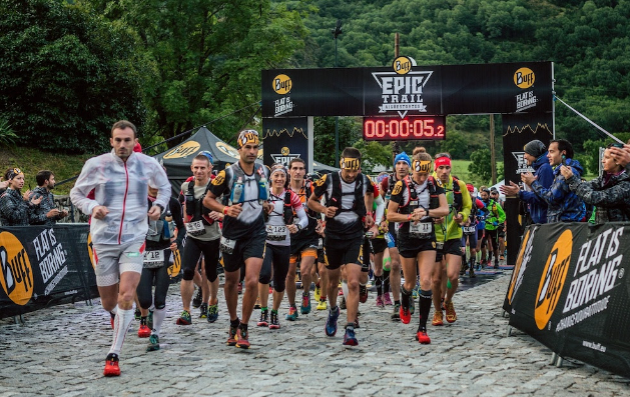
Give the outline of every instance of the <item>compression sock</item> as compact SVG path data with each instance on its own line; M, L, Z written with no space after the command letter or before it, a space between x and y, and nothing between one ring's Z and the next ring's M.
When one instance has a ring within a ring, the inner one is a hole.
M384 270L383 273L383 278L384 288L383 292L386 293L390 292L391 291L390 286L390 270Z
M128 329L130 324L134 317L134 309L125 310L118 308L114 322L114 330L113 341L109 353L113 353L119 355Z
M432 290L425 291L421 289L419 299L419 310L420 314L419 325L419 330L421 329L426 330L427 321L432 303Z
M156 308L153 313L153 330L155 334L159 335L162 324L166 316L166 310L164 306L163 308L159 309Z
M383 295L383 276L375 276L374 278L377 291L377 296L379 296Z

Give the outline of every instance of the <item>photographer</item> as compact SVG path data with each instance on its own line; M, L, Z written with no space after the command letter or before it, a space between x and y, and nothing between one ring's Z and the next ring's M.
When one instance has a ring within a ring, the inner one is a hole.
M596 205L596 210L595 221L599 224L607 222L613 222L626 221L630 220L630 176L623 166L616 161L612 153L612 148L620 148L611 144L604 152L602 163L604 172L601 176L588 182L581 182L579 176L575 175L570 167L562 166L560 171L569 185L569 188L587 204Z

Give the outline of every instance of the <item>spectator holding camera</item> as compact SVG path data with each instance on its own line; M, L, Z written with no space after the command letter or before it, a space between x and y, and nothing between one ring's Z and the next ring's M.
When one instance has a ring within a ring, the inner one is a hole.
M51 227L58 221L62 219L68 215L68 211L64 210L61 211L56 208L53 195L51 191L55 186L55 177L51 170L42 170L36 174L36 181L39 186L29 193L29 198L37 198L41 197L40 205L33 208L33 213L30 220L30 225L43 225Z
M525 145L524 150L524 158L528 165L534 169L533 175L543 188L549 189L554 179L553 170L547 157L547 148L544 143L538 140L533 140ZM532 191L525 191L520 189L520 186L510 181L510 185L501 186L500 189L505 195L516 196L527 205L528 212L533 223L543 224L547 222L547 203Z
M33 209L40 204L42 198L37 198L29 199L30 191L26 191L23 195L21 191L24 185L24 173L18 168L11 168L6 172L5 177L8 183L6 190L0 198L0 221L3 226L28 226L31 217L33 213Z
M561 166L560 172L567 182L571 191L573 192L587 204L596 206L595 223L630 221L630 176L623 165L617 162L612 153L612 148L624 149L611 143L605 151L602 159L603 171L602 175L588 182L582 182L578 175L575 175L571 167Z
M582 199L569 189L569 185L564 177L560 172L562 166L570 167L573 174L579 179L583 173L583 168L577 160L573 159L574 153L571 143L564 139L552 140L549 146L547 157L552 168L553 168L554 180L549 188L545 188L539 180L531 173L524 173L521 177L523 182L530 186L538 197L547 203L547 223L560 222L578 222L584 219L586 211L585 205Z

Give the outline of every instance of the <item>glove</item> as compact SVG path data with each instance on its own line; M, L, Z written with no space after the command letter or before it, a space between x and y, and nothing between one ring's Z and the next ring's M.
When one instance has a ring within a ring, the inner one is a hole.
M496 226L494 227L498 226L498 222L496 221L494 221L493 224L493 226Z

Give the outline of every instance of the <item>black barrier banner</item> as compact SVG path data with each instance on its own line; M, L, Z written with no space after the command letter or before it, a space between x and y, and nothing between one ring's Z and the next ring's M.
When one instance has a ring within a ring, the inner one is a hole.
M556 223L544 225L532 225L526 229L503 307L510 313L510 325L529 334L562 357L570 357L630 378L630 339L628 332L630 327L630 280L628 276L630 269L630 223L610 223L594 226L583 223Z
M288 167L291 160L297 158L302 158L307 166L310 160L308 154L308 125L306 116L297 118L277 118L279 119L267 118L263 118L263 138L264 142L263 161L265 165L270 166L275 163L280 163Z
M510 113L539 113L552 111L552 62L523 62L491 64L422 66L396 67L396 63L388 68L277 69L262 71L262 116L272 118L306 116L387 116L428 115Z
M29 312L50 304L54 300L69 298L89 299L94 294L90 292L90 286L95 284L95 277L90 262L90 253L88 247L89 226L85 224L64 224L48 228L40 226L16 227L0 227L0 260L2 270L0 274L0 318Z
M534 172L533 168L527 164L524 158L524 145L533 140L540 140L548 147L553 135L552 130L552 113L520 113L518 114L504 114L502 117L503 129L504 168L505 182L508 186L510 181L520 185L520 189L530 189L521 182L521 174L527 172ZM505 202L508 252L507 265L514 265L517 255L517 248L520 241L524 226L519 218L520 206L520 199L507 197Z

